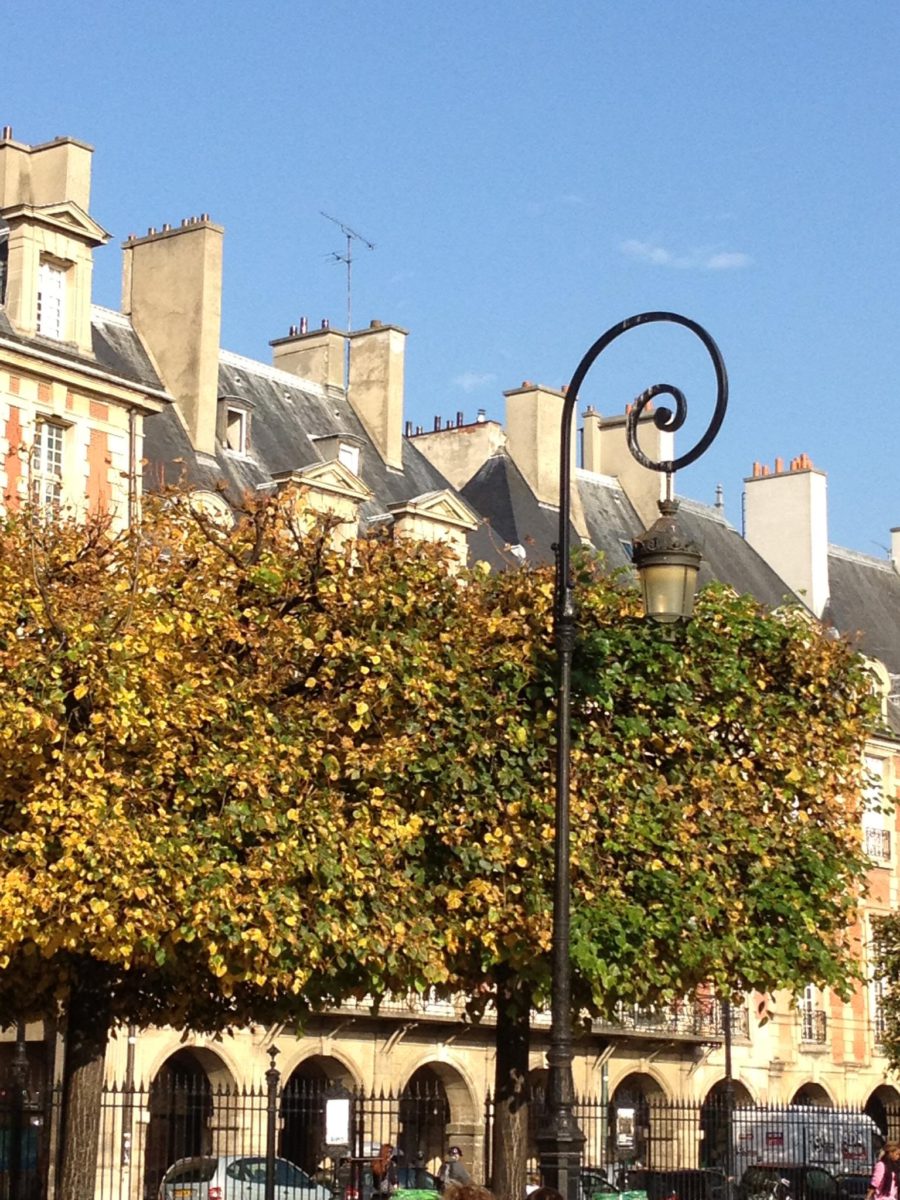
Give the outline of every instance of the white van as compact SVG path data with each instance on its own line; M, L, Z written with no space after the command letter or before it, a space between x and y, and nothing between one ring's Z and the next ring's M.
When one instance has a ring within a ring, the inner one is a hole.
M817 1106L788 1105L776 1110L736 1109L733 1114L732 1133L735 1178L739 1180L748 1166L759 1163L769 1164L786 1163L817 1165L824 1167L834 1174L864 1172L871 1169L881 1149L884 1139L876 1123L864 1113L850 1113Z

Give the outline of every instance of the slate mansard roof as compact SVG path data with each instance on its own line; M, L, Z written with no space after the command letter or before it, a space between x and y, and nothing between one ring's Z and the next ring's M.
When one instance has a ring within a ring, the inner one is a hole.
M527 562L553 562L553 545L558 539L558 508L540 503L505 449L490 457L461 490L464 498L488 520L495 533L507 544L522 546ZM741 593L749 593L768 606L777 607L790 594L787 586L717 509L688 500L680 500L679 524L703 550L700 585L719 579ZM643 531L644 525L616 479L578 469L574 474L590 544L602 553L608 569L630 568L632 539ZM580 535L572 527L572 544L579 545Z
M364 525L385 517L389 507L441 490L456 493L444 477L408 439L403 439L403 471L387 467L344 392L307 381L290 373L223 350L219 355L218 401L239 400L250 416L249 453L242 455L226 449L217 441L215 457L195 453L184 425L174 408L145 420L144 450L150 487L181 485L223 492L232 499L270 487L273 480L325 460L318 447L323 440L345 437L361 447L358 476L373 494L359 509ZM482 558L497 566L500 561L490 531L481 527L468 535L471 562Z
M115 311L95 305L91 307L92 356L78 351L72 344L38 336L22 336L14 328L0 304L0 337L31 352L43 352L58 361L88 370L99 370L116 380L165 399L165 389L129 319Z

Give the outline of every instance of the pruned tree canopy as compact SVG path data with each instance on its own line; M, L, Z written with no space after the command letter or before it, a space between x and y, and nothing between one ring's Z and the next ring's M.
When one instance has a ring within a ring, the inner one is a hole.
M77 979L90 977L108 998L108 1019L213 1028L302 1011L344 997L424 988L477 991L499 965L516 973L539 999L548 991L553 826L552 579L544 570L454 575L440 548L376 538L335 546L331 529L286 493L251 506L233 530L225 530L178 499L147 503L141 529L116 535L103 528L7 518L0 557L0 1002L5 1014L36 1016L64 1003ZM586 561L580 568L573 785L573 950L578 1004L595 1011L682 994L707 979L720 991L815 982L842 987L849 976L844 934L865 873L860 841L861 753L872 710L862 660L796 609L772 614L718 587L704 592L691 625L665 633L639 618L635 592Z

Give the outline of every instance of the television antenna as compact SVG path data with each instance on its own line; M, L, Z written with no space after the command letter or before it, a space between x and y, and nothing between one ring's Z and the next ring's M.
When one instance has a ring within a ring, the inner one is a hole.
M347 332L352 331L352 280L353 242L358 241L370 250L374 250L376 246L361 234L354 230L345 223L321 210L321 215L339 227L346 239L346 246L345 253L332 252L329 257L336 262L345 264L347 272Z

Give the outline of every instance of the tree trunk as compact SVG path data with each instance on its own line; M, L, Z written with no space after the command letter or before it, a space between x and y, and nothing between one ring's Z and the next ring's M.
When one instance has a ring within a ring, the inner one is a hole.
M496 1200L520 1200L525 1195L530 1093L528 1075L531 993L513 977L505 974L497 983L496 996L497 1021L496 1030L496 1055L492 1149L492 1190Z
M66 1020L65 1053L61 1118L60 1163L57 1200L93 1200L95 1193L105 1055L109 1031L109 997L107 983L102 973L95 970L90 963L81 963L70 998Z

